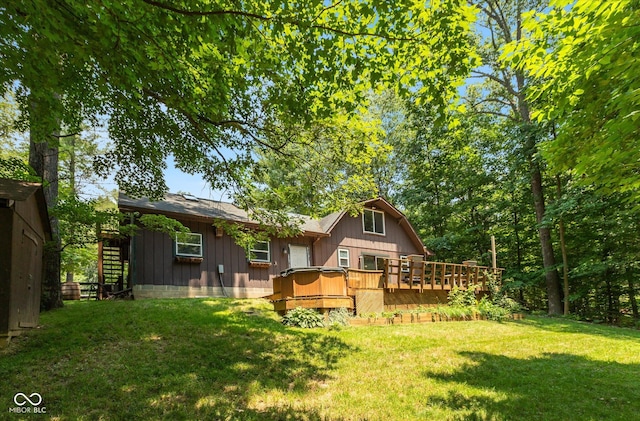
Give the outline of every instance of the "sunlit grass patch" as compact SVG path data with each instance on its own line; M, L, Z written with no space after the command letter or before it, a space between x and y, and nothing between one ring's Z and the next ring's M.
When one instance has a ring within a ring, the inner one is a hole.
M41 315L42 327L29 332L0 352L0 402L8 408L16 392L42 393L49 417L61 419L291 419L295 420L346 419L392 420L397 419L488 419L497 420L634 419L640 390L640 332L557 319L536 318L500 323L486 321L345 328L341 330L285 328L265 300L194 299L70 303L65 308Z

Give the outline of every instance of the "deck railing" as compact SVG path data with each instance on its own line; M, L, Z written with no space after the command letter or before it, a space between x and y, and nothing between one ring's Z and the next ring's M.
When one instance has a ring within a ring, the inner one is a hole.
M383 277L384 288L389 290L400 289L415 289L420 291L427 290L451 290L456 286L465 290L471 283L477 290L488 291L489 274L493 274L500 282L503 269L474 265L424 261L420 258L409 257L408 259L386 259Z

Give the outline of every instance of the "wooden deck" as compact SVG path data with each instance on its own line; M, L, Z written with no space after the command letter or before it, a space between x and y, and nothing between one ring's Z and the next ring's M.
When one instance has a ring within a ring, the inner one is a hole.
M447 301L447 293L456 286L463 289L473 286L478 293L484 293L488 291L489 274L495 274L497 281L501 280L502 270L481 266L435 262L427 262L415 257L404 259L386 259L384 271L316 267L292 269L275 278L273 282L274 293L266 298L272 301L275 310L282 313L297 307L314 308L324 312L336 308L355 308L357 313L378 312L384 309L411 308L422 305L434 305Z
M472 285L479 291L488 291L489 274L495 275L499 283L502 277L502 268L491 268L483 266L437 262L429 262L419 259L410 259L386 259L385 268L382 275L384 288L390 291L398 289L416 290L420 292L438 290L450 290L456 287L465 289Z

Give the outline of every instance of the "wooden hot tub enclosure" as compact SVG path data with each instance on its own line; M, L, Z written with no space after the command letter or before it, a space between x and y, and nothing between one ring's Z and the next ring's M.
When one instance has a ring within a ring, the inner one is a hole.
M284 312L298 307L313 308L324 310L335 308L353 308L353 298L347 294L347 271L342 268L315 267L289 269L273 279L273 285L274 293L268 297L273 301L275 311Z
M421 305L426 306L446 303L449 291L456 287L464 289L471 287L475 289L479 296L488 293L489 274L493 274L500 282L503 269L466 264L457 264L425 261L415 256L411 256L405 259L385 259L384 270L366 270L324 267L314 267L289 269L273 280L274 293L266 297L272 301L275 310L282 313L297 307L312 308L325 312L337 308L353 309L358 314L399 309L410 309Z

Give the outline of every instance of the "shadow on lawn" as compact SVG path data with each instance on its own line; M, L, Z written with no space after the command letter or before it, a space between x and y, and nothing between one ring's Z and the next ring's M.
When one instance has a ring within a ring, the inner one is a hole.
M629 328L573 320L560 317L528 316L524 319L511 322L554 332L573 333L577 333L589 335L595 335L618 339L640 339L640 330L636 330Z
M510 419L529 420L610 419L628 420L637 417L637 398L640 394L640 364L623 364L615 362L595 361L579 356L567 354L548 353L538 358L522 359L484 353L461 352L470 361L453 373L425 372L426 376L444 383L450 383L451 394L430 396L425 404L426 408L450 409L458 415L455 419L478 420ZM470 392L461 393L455 389L464 385L476 388L478 393Z
M14 361L0 361L0 373L16 391L25 390L43 391L49 414L65 418L112 419L263 419L318 420L323 418L316 408L297 404L316 391L321 392L331 380L330 373L342 356L352 350L348 345L325 331L305 331L286 328L260 308L254 308L241 301L223 300L158 301L141 302L87 303L68 309L69 325L65 328L61 319L35 337L12 355L2 356ZM47 372L40 378L28 378L33 369ZM2 394L16 393L0 386ZM47 351L36 350L43 346Z

